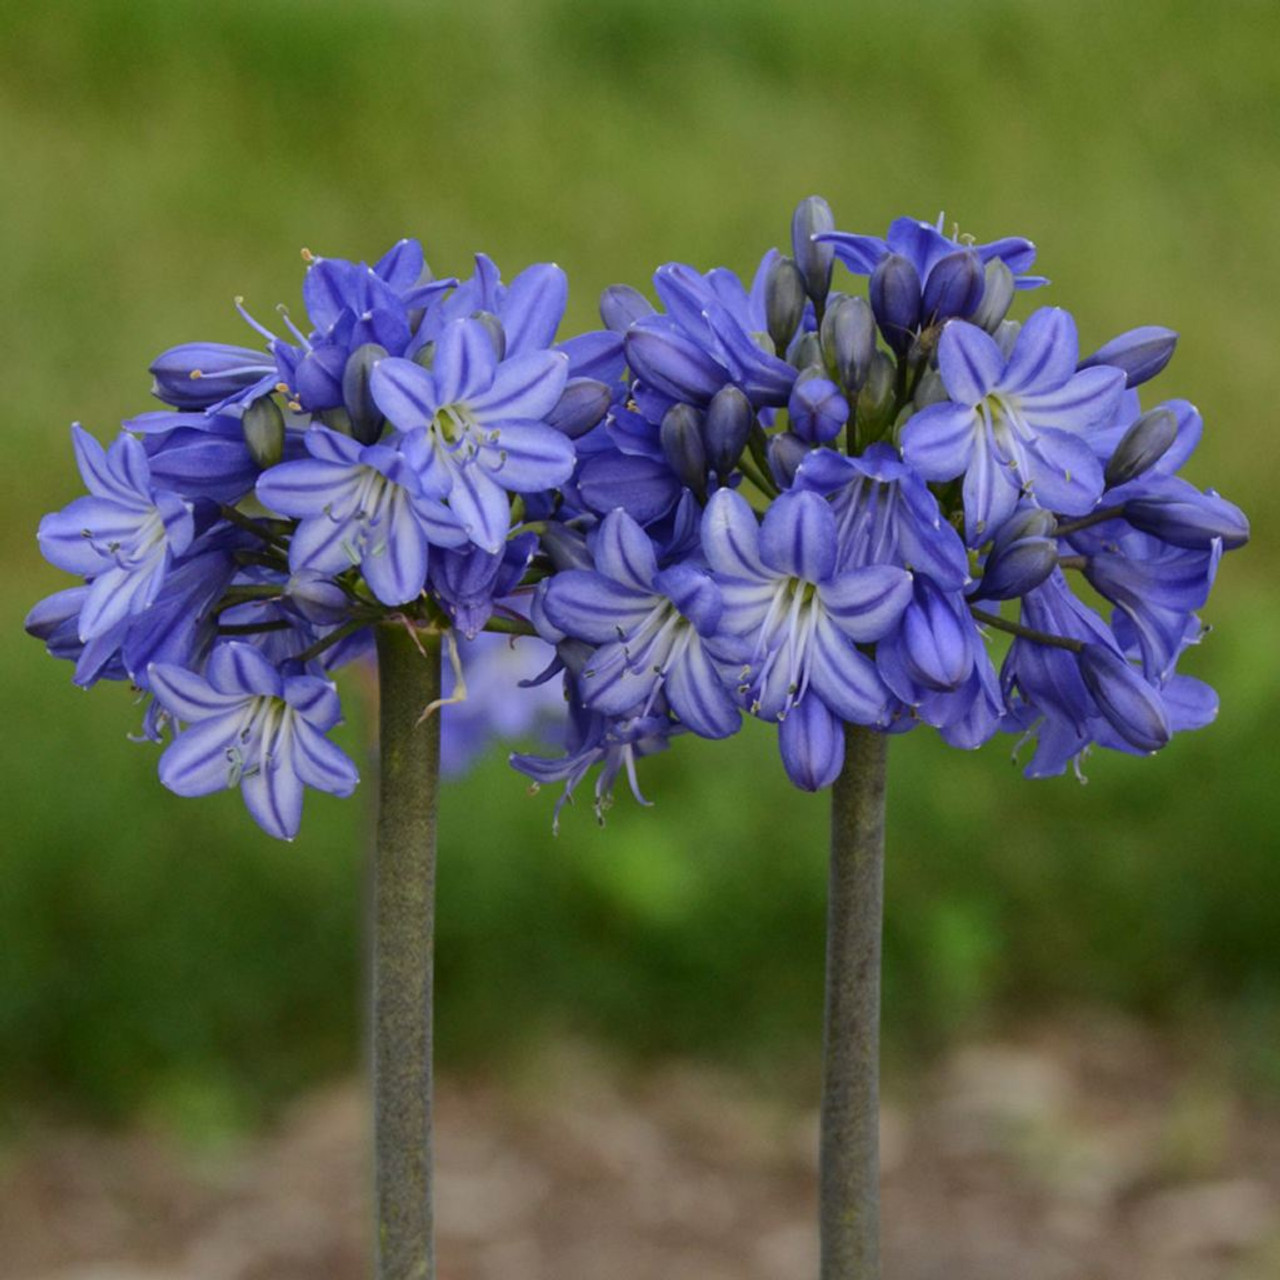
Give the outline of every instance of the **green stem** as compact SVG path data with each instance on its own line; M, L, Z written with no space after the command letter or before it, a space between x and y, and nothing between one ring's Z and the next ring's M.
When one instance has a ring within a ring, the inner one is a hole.
M820 1176L821 1280L879 1280L879 1024L887 735L853 725L846 727L846 763L833 788L828 919L823 1091L821 1113Z
M421 712L441 695L440 644L438 635L413 635L405 623L386 623L377 628L380 698L380 798L374 883L374 907L372 1068L374 1091L377 1280L435 1280L432 1115L432 1002L437 789L439 770L439 714L419 724Z

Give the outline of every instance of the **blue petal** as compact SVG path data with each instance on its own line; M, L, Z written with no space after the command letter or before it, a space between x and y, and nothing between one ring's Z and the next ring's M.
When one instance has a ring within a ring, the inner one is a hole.
M971 466L976 444L982 430L982 419L972 406L942 402L928 406L909 419L902 431L902 446L904 459L927 480L950 480L962 474Z
M1024 477L1034 501L1042 507L1062 514L1083 515L1092 510L1103 490L1104 482L1102 466L1088 445L1078 437L1062 431L1042 430L1028 452L1028 473Z
M508 491L530 493L553 489L567 481L574 470L576 455L572 441L553 428L537 422L508 422L501 428L497 444L482 451L486 464L496 455L496 466L490 468L495 479Z
M701 524L701 544L709 564L717 573L751 579L772 578L759 555L760 530L754 513L747 502L735 491L722 488L713 495L707 505Z
M889 253L889 247L885 240L877 237L840 232L826 232L813 237L816 242L831 245L837 258L854 274L870 275L883 257Z
M375 265L374 270L394 290L401 293L417 284L425 270L425 258L420 242L415 239L405 238L397 242Z
M411 360L390 357L380 361L374 366L370 379L370 392L379 409L399 430L408 431L429 425L442 402L437 393L433 376Z
M653 593L657 564L655 550L649 537L629 514L621 510L611 512L602 522L589 545L600 573L634 590Z
M346 510L367 472L360 466L327 462L312 458L282 463L262 473L256 485L257 496L266 507L280 514L295 517L319 517L331 506Z
M580 681L584 701L587 706L611 716L624 716L634 712L651 700L659 677L657 672L647 666L640 670L632 670L626 647L621 641L603 645L589 660Z
M488 388L494 379L497 358L492 341L483 325L472 319L458 319L446 325L438 338L431 373L439 403L445 405L466 401Z
M228 754L232 746L237 721L229 716L203 720L177 735L161 757L158 767L160 780L165 787L179 795L187 797L206 795L229 788L233 780L232 762Z
M628 363L637 376L650 386L678 400L699 404L705 404L728 380L724 368L693 341L675 330L661 317L636 322L627 332L624 344Z
M730 736L738 731L741 721L741 713L701 643L694 639L669 666L665 675L664 690L675 714L694 733L704 738L718 739Z
M621 507L637 520L648 524L667 514L679 499L683 488L663 459L635 456L609 451L591 458L584 463L576 485L582 500L593 512L608 512Z
M138 505L142 500L134 487L123 483L115 468L110 465L107 452L96 438L75 423L71 429L73 448L79 470L86 486L92 494L125 504Z
M879 723L887 713L888 693L873 663L863 654L826 618L821 618L815 628L810 669L810 694L801 701L801 706L816 694L835 715L848 722L866 725Z
M501 308L500 317L506 337L508 357L549 347L553 342L567 302L568 290L567 278L563 270L555 264L536 264L523 271L511 281Z
M796 492L783 495L774 502L765 516L760 531L760 553L763 563L776 572L798 577L811 582L822 582L830 576L835 567L837 551L837 530L835 518L828 503L816 494L808 492Z
M335 726L341 720L341 705L337 690L330 681L309 675L288 677L284 682L283 693L285 701L306 721L320 731L326 731Z
M390 501L382 524L372 533L361 561L361 569L366 581L376 598L385 605L392 606L414 600L422 593L428 571L428 543L407 497L402 491L397 491Z
M1020 494L1020 486L1016 475L999 457L990 429L985 429L974 450L963 482L962 490L967 540L970 546L978 546L993 535L1016 508Z
M1051 391L1065 384L1075 371L1078 358L1078 338L1075 320L1063 308L1040 308L1030 316L1019 332L1006 370L1000 382L1001 391L1013 394L1042 390Z
M779 725L779 747L785 770L793 784L806 791L816 791L833 783L844 764L844 726L832 714L819 697L811 694L801 700L787 715Z
M536 351L504 361L498 368L490 386L482 392L468 398L468 407L481 426L498 426L509 420L541 421L554 409L563 391L568 376L569 360L563 353L552 351Z
M283 690L281 676L259 649L249 644L236 641L229 641L217 645L210 656L205 675L215 691L232 694L281 697Z
M1000 380L1005 368L1005 360L995 341L982 328L956 319L945 326L938 347L938 367L948 394L957 403L972 407L982 400Z
M500 550L510 529L510 500L506 491L479 465L454 465L454 482L449 494L449 506L472 542L493 554Z
M317 460L347 466L354 466L360 463L363 447L359 442L350 437L320 425L313 425L305 433L304 442L308 452Z
M304 793L303 784L294 770L293 753L287 753L284 758L273 759L261 770L243 777L241 788L246 807L260 827L269 834L279 839L292 840L297 833L300 824Z
M835 625L850 638L860 643L868 643L879 639L893 629L912 599L912 576L903 569L888 565L874 565L847 571L823 583L818 594L825 611Z
M1054 428L1079 434L1109 423L1125 390L1123 372L1102 365L1076 374L1058 389L1018 395L1018 403L1025 420L1035 430Z
M355 548L360 524L351 519L334 519L326 515L304 518L294 532L289 549L289 565L292 572L314 570L327 576L340 573L356 564Z
M152 689L167 711L178 719L189 724L228 714L244 703L246 694L216 691L204 678L176 664L158 663L148 667L148 676Z
M353 792L359 780L358 771L348 757L317 728L305 720L299 718L294 720L292 727L293 742L292 761L300 782L315 789L339 796L348 796Z
M550 580L543 598L543 609L548 619L567 635L598 645L618 640L632 634L646 621L658 602L652 592L625 585L599 573L585 570L568 570L555 574Z
M659 572L654 581L655 588L672 601L682 616L691 621L699 634L710 637L716 632L723 610L722 594L706 570L687 562L678 562Z
M165 558L159 558L142 568L112 568L95 578L91 584L79 616L79 639L86 641L105 634L131 614L139 613L153 601L161 583L165 566Z

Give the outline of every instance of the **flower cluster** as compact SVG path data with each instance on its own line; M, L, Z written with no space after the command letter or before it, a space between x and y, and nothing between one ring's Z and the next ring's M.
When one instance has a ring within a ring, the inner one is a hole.
M326 735L341 718L331 671L369 651L375 625L400 625L461 635L460 686L474 668L472 714L446 716L445 765L475 753L477 710L489 709L487 722L518 729L532 724L545 700L523 708L517 682L531 665L504 661L478 635L485 627L532 632L518 606L521 583L543 569L534 525L576 469L573 435L593 428L611 401L608 385L582 375L583 354L554 345L567 298L566 276L554 265L533 266L505 285L492 261L480 255L470 280L433 279L417 242L402 241L373 266L305 254L306 332L282 312L286 336L273 334L237 307L265 342L265 350L193 342L166 351L151 365L154 395L169 407L132 418L107 449L77 425L72 438L88 494L42 520L38 541L48 561L85 579L35 606L26 625L57 656L74 660L76 684L125 679L151 696L145 723L149 738L173 737L160 760L161 781L183 796L239 786L254 818L271 834L290 839L298 829L305 786L346 796L357 783L355 767ZM541 642L529 638L535 667L546 666Z
M846 723L897 733L930 724L952 745L972 749L1002 730L1034 742L1028 775L1059 774L1097 744L1137 754L1159 750L1175 731L1204 725L1217 711L1212 690L1175 670L1182 651L1201 637L1198 619L1222 553L1246 542L1249 526L1238 508L1176 476L1200 439L1201 416L1184 400L1143 407L1137 391L1169 362L1177 336L1164 328L1133 329L1081 359L1074 319L1058 307L1038 307L1022 323L1008 317L1017 293L1042 288L1031 241L1010 237L983 244L926 223L899 218L883 238L839 232L827 204L812 197L795 210L790 256L767 252L747 289L732 272L668 264L653 277L661 311L625 285L606 291L601 315L625 364L603 422L583 437L559 521L542 535L560 570L539 585L532 617L543 637L559 646L577 727L560 762L515 757L515 766L540 781L563 778L570 792L591 763L604 763L603 785L637 758L682 729L712 739L735 733L743 712L775 724L787 776L805 790L830 785L843 765ZM832 290L835 262L868 279L866 294Z
M559 267L534 265L506 284L483 255L469 280L432 279L416 241L402 241L373 266L305 255L306 331L282 312L283 337L247 317L265 347L186 343L153 362L154 393L168 408L134 417L107 449L77 427L72 438L88 493L40 524L45 557L85 581L36 605L27 628L75 665L76 683L126 679L150 694L147 734L173 737L160 760L161 780L183 795L239 786L254 817L273 835L295 834L305 786L347 795L356 771L326 736L340 716L330 672L369 651L374 626L403 625L463 639L450 721L461 761L492 726L528 730L550 705L562 713L564 756L511 758L536 783L563 782L565 799L596 765L598 810L623 772L640 800L635 763L681 733L726 738L748 714L775 724L787 776L810 791L830 784L842 768L846 723L897 733L928 724L959 748L1011 731L1033 744L1028 775L1059 774L1097 745L1145 755L1215 715L1213 691L1177 670L1223 554L1248 540L1248 521L1233 504L1178 477L1202 434L1200 414L1184 399L1143 406L1139 392L1171 359L1177 335L1158 327L1134 328L1081 359L1072 315L1051 305L1009 318L1019 292L1043 289L1031 242L1014 236L985 243L904 217L883 238L838 231L827 203L814 196L795 210L789 255L765 253L748 288L732 271L667 264L654 273L657 308L635 288L613 285L601 298L603 329L556 343L568 289ZM487 630L523 634L520 657ZM832 288L837 261L855 278L843 292Z

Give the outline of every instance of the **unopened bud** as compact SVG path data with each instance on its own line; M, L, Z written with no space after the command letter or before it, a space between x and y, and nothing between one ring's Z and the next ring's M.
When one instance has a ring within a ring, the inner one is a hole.
M861 297L841 297L838 302L833 302L825 313L820 330L820 342L826 367L849 394L856 394L864 382L876 349L875 319L868 301Z
M822 356L819 336L817 332L810 331L805 333L794 343L790 356L790 362L796 369L804 369L814 365L821 364Z
M814 367L801 375L792 391L788 407L791 431L809 443L820 444L834 440L845 426L849 416L849 405L843 393L837 385L826 378L821 369Z
M605 383L589 378L569 379L559 400L545 419L547 424L573 440L584 435L598 424L608 412L612 399L612 389Z
M792 243L794 259L804 280L809 297L818 305L825 300L830 286L834 251L832 245L813 243L812 236L816 234L835 230L834 216L827 202L820 197L812 196L800 202L794 213L792 221Z
M611 285L602 292L599 308L601 318L606 328L614 332L623 332L635 321L654 314L654 308L645 296L630 285Z
M1000 528L986 561L979 587L973 594L974 599L1006 600L1024 596L1047 579L1058 563L1057 544L1055 536L1056 520L1052 513L1039 509L1030 509L1012 517Z
M896 353L901 354L907 350L920 323L921 283L916 269L912 262L902 255L890 253L878 263L870 278L869 291L871 306L885 340Z
M1144 680L1135 666L1117 652L1102 644L1086 644L1079 656L1079 668L1082 679L1102 715L1123 739L1138 750L1148 753L1158 751L1168 743L1171 733L1166 710L1157 690Z
M803 316L807 300L805 280L795 262L783 256L773 262L765 281L765 306L767 330L777 352L785 353Z
M1127 431L1117 446L1105 469L1106 488L1113 488L1126 483L1144 473L1164 455L1176 440L1178 435L1178 422L1174 412L1162 408L1149 411L1138 418Z
M713 397L706 412L703 429L708 464L723 483L736 467L756 421L755 412L747 396L737 386L727 385Z
M992 334L1004 320L1013 301L1016 290L1014 274L1001 258L993 258L986 263L984 274L984 288L981 300L970 318L971 322Z
M1167 365L1173 354L1178 338L1177 332L1159 326L1144 326L1128 331L1105 344L1091 355L1080 361L1079 368L1084 369L1100 365L1121 369L1126 375L1126 386L1131 388L1140 385L1154 377Z
M370 392L370 380L374 366L389 353L379 344L369 343L357 347L348 358L342 378L342 391L344 403L350 418L353 437L363 444L372 444L377 440L383 430L384 418Z
M1125 502L1123 510L1124 518L1135 527L1172 545L1195 550L1208 550L1215 538L1221 538L1224 551L1242 547L1249 539L1250 529L1248 520L1238 507L1213 492L1201 493L1189 484L1181 483L1172 492L1145 496Z
M771 472L775 481L781 489L789 489L801 463L810 451L810 445L799 437L789 432L783 432L772 437L768 445L767 456Z
M984 286L984 266L973 249L962 249L945 256L934 265L924 282L921 309L922 318L929 323L954 318L968 318L982 301Z
M681 483L698 494L705 491L707 471L707 456L702 434L702 415L689 404L676 404L667 411L663 418L660 429L660 440L665 458Z
M866 435L873 439L881 435L890 424L894 415L896 370L893 360L883 352L877 350L874 354L866 379L858 395L856 403L857 423Z
M254 462L261 468L273 467L283 459L285 428L283 415L274 398L268 395L254 400L245 410L241 423L246 446Z

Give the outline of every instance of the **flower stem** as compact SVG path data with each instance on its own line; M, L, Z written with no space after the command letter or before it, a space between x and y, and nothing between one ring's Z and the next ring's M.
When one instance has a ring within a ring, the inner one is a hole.
M846 726L846 762L833 787L828 920L823 1089L821 1113L820 1176L821 1280L879 1280L879 1021L887 735L862 727Z
M417 725L422 710L441 696L440 637L427 634L416 637L396 622L377 627L380 698L380 800L374 882L374 912L372 1066L374 1097L377 1280L435 1280L432 1115L432 1002L437 793L439 769L439 715Z

